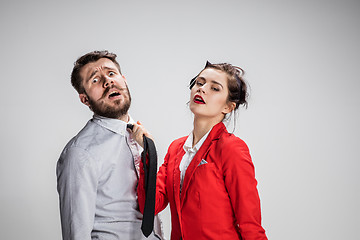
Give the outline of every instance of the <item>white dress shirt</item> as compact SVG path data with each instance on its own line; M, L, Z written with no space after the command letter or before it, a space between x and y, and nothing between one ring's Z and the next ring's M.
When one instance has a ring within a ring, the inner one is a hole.
M63 240L85 240L96 239L101 240L138 239L160 239L152 233L149 238L145 238L141 231L142 215L138 209L136 189L139 176L138 169L141 158L140 154L142 149L130 136L126 128L127 123L120 120L94 116L86 125L65 147L57 163L57 177ZM160 226L156 222L154 226Z
M193 143L193 132L190 133L185 142L183 148L185 152L184 156L183 156L179 166L180 172L181 172L180 177L180 190L182 187L186 171L192 160L206 139L209 134L211 130L211 128L198 142L194 147L192 147Z

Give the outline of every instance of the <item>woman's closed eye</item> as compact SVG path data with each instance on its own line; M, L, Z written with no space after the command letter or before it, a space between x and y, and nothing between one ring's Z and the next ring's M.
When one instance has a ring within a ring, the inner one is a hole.
M216 92L220 91L220 88L213 86L210 88L214 91L218 91Z
M196 85L201 86L203 86L205 83L201 81L197 80L196 83Z

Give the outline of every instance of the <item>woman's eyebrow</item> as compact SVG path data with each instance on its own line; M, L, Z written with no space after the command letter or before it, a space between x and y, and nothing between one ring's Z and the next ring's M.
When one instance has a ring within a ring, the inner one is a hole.
M220 86L222 87L220 88L224 88L222 84L214 80L209 81L214 84L216 84ZM202 76L198 76L197 79L200 79L206 81L208 80L206 78Z
M215 84L220 85L223 89L223 85L220 83L214 80L210 81Z

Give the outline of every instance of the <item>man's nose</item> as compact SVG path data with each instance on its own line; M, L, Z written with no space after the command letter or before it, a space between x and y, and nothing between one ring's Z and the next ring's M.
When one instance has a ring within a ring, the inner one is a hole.
M114 83L113 79L107 76L104 76L104 85L103 83L104 88L108 87L114 84Z

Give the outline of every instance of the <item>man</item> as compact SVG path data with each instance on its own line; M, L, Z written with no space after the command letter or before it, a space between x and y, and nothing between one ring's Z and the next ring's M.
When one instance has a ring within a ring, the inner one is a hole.
M133 122L128 113L131 102L131 98L126 79L121 73L120 67L116 59L116 55L107 51L95 51L84 55L75 62L71 77L71 83L79 94L80 101L87 106L94 112L94 116L78 134L66 145L57 163L57 187L59 195L63 240L74 240L97 239L102 240L135 239L161 239L160 224L156 218L155 225L155 231L148 238L144 237L141 231L142 214L138 210L136 191L137 186L141 147L131 138L126 128L127 123Z

